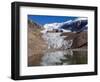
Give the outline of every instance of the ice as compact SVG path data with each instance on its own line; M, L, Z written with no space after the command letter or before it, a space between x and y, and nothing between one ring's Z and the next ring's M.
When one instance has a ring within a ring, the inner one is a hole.
M63 39L67 36L61 36L60 37L61 33L45 33L44 32L43 37L46 42L48 46L48 49L66 49L70 48L73 42L73 40L65 40Z

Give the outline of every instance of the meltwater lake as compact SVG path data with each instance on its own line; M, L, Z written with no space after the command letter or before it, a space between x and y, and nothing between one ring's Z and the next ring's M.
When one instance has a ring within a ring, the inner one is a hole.
M34 60L33 62L31 61L31 64L28 66L47 66L62 65L75 65L79 64L77 65L82 64L87 64L88 63L87 58L88 60L87 50L48 50L44 51L44 54L40 54L42 56L39 56L39 54L36 54L38 57L36 63ZM30 56L30 60L32 60L32 58L35 56L31 57Z

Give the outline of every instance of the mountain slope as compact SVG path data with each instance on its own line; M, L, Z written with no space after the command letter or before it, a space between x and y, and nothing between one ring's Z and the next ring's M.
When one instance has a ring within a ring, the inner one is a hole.
M41 34L42 27L41 29L40 25L36 24L36 23L31 21L30 23L28 20L28 65L30 66L34 65L38 65L39 61L42 61L40 59L43 54L43 50L47 48L47 46L44 41L42 37L42 32Z
M71 48L75 49L76 48L87 48L88 44L88 39L87 32L81 32L73 33L75 32L70 32L68 33L62 33L61 36L66 36L65 39L66 40L73 40L73 44L72 44Z

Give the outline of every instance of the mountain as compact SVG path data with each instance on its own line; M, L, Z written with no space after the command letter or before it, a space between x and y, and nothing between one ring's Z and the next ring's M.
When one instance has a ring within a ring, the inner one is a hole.
M28 20L28 66L37 65L39 64L41 56L42 56L44 48L45 49L47 49L47 46L44 40L43 40L41 31L43 30L41 26L38 24L30 20Z
M67 36L64 38L67 42L67 40L73 40L73 44L72 44L71 48L85 48L86 50L88 42L87 38L88 40L87 32L85 30L84 32L80 32L74 33L75 32L62 33L61 36Z
M37 28L35 29L40 28L42 27L40 26L42 25L38 24L32 20L28 19L28 26L31 28L35 28L33 29Z
M87 26L86 28L88 22L86 18L78 18L74 20L70 23L67 23L62 26L61 27L61 28L65 29L69 30L68 29L72 31L72 32L85 31L87 30Z
M43 32L52 31L55 29L60 30L58 31L69 32L76 32L83 31L87 31L88 23L88 22L87 18L78 18L74 20L71 20L59 23L55 22L57 23L52 23L46 24L43 26L45 30L41 31Z

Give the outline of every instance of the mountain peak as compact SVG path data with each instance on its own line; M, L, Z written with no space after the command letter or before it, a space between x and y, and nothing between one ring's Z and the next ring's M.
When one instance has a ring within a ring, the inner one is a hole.
M78 18L74 20L71 20L59 23L55 22L56 23L49 23L44 25L44 29L46 30L42 31L43 32L52 31L56 29L57 30L65 32L73 32L82 31L86 31L87 29L87 25L88 27L87 22L87 18Z

